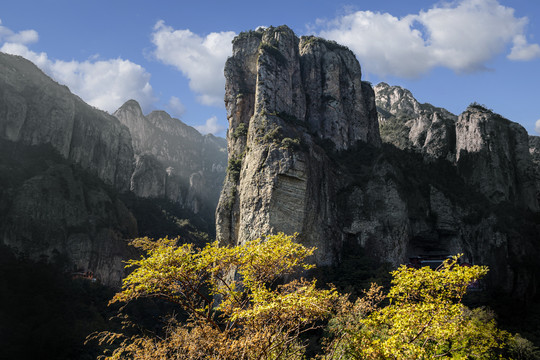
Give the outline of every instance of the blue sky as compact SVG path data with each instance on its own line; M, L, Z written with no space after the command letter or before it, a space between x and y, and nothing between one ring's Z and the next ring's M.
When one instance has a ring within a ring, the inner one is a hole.
M144 113L160 108L202 131L224 136L227 123L223 100L223 65L231 50L231 39L239 32L264 26L288 24L299 36L313 34L336 40L352 49L360 61L364 79L375 84L381 81L408 88L420 102L428 102L459 114L474 100L524 126L530 134L539 135L540 119L540 0L464 0L450 1L416 0L342 1L300 0L255 2L251 1L202 1L46 0L18 0L0 2L0 50L25 56L90 104L112 113L126 101L133 98L141 103Z

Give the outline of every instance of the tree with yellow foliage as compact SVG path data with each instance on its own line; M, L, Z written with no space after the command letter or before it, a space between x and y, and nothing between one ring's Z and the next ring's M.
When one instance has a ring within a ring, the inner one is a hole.
M532 359L534 349L518 356L509 349L516 343L513 335L498 329L489 311L481 309L470 310L461 303L468 286L484 276L488 270L485 266L460 267L457 263L458 257L448 260L437 270L426 267L414 269L403 266L393 272L392 286L386 295L379 286L373 285L364 296L353 303L330 286L327 290L317 288L314 280L299 279L294 275L312 268L305 260L315 251L295 242L295 237L278 234L257 239L238 246L226 247L213 243L199 250L188 244L177 247L176 240L163 239L153 241L146 238L136 240L133 244L146 252L146 257L127 262L134 270L123 282L122 291L116 294L111 302L126 304L145 297L160 298L172 303L184 313L184 322L173 316L161 335L141 332L135 334L104 332L95 336L110 347L104 359L305 359L307 345L303 334L328 323L328 341L316 358L323 359L492 359L501 358ZM528 349L529 341L519 349Z
M326 359L432 359L443 358L466 359L485 359L508 358L503 356L513 338L509 333L498 329L490 313L484 309L471 310L461 303L468 286L484 276L488 270L485 266L462 267L457 264L458 256L445 261L437 271L425 266L419 269L409 268L404 265L392 273L392 286L387 295L383 294L380 287L374 286L360 299L354 304L346 302L338 315L331 322L330 328L333 337L327 349Z
M316 288L315 281L301 279L279 284L284 277L312 268L304 260L315 251L294 242L294 236L279 234L254 240L235 247L224 247L213 243L198 251L191 245L176 246L176 240L162 239L155 242L145 238L136 240L133 244L147 252L146 258L128 261L128 266L135 269L124 281L122 291L116 294L112 301L126 303L145 297L156 297L172 302L185 312L188 318L187 322L180 323L172 319L163 337L140 334L129 336L108 332L99 334L102 343L107 343L117 346L105 359L133 358L137 359L303 359L306 344L300 340L300 334L318 326L317 321L327 318L339 296L335 289L323 290Z

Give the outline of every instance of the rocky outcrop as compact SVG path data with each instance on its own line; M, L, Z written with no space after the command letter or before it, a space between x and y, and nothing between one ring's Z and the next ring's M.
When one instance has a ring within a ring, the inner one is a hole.
M137 221L121 200L112 194L129 190L131 175L134 169L134 157L129 130L114 117L90 106L71 93L67 87L59 85L28 61L20 57L0 53L0 144L3 152L0 163L2 170L2 189L0 193L0 238L3 243L33 259L65 257L73 270L92 271L101 282L110 285L119 285L124 275L124 261L131 255L125 240L137 236Z
M5 244L17 249L32 258L53 257L60 254L67 255L74 270L93 271L95 277L103 283L118 286L124 275L124 260L135 251L129 251L126 240L137 236L137 221L123 203L118 199L114 199L101 188L86 188L79 174L75 174L68 165L55 165L42 174L26 181L14 198L7 218L4 236Z
M30 62L20 57L0 53L0 138L31 145L50 144L65 158L71 160L120 190L129 190L130 178L133 171L133 153L130 132L117 119L84 103L81 99L70 93L69 89L56 83Z
M210 134L203 136L195 129L170 116L164 111L154 111L147 115L143 115L140 105L134 100L129 100L113 114L120 122L128 127L131 133L133 141L133 146L136 156L136 164L131 181L131 190L139 196L151 198L165 198L197 214L202 213L212 224L214 220L214 214L225 175L227 163L226 144L224 139L218 138Z
M398 148L412 150L421 153L426 161L432 161L436 159L445 159L456 165L460 174L466 182L475 187L493 203L509 202L519 207L538 211L538 201L535 196L536 188L533 164L529 153L527 133L524 128L477 104L472 105L458 117L444 109L435 107L430 104L421 104L415 99L410 91L397 86L390 86L385 83L380 83L375 88L381 135L384 142L392 144Z
M376 96L376 105L378 109L378 114L379 122L384 122L390 117L399 115L414 118L418 116L422 109L422 105L416 100L410 91L398 86L391 86L383 82L376 85L374 89Z
M312 37L298 38L285 26L241 33L233 42L233 54L225 65L226 87L225 101L230 125L227 136L229 157L227 176L216 214L217 239L223 244L237 244L267 233L299 233L300 240L310 246L316 246L315 263L336 266L349 255L342 249L360 249L374 259L395 265L406 263L409 256L465 253L465 261L491 266L491 283L515 294L535 293L535 271L526 264L539 255L535 243L539 237L537 225L518 214L537 214L537 201L530 198L532 165L522 128L506 120L501 122L491 113L481 114L478 109L469 109L458 118L444 109L417 102L408 91L383 84L376 87L374 92L369 84L361 81L360 67L349 50L335 43ZM380 120L382 141L391 139L390 144L382 143L377 129ZM501 133L500 138L492 137L490 129Z
M214 221L214 214L225 172L226 162L225 141L211 135L203 136L194 129L158 110L145 117L136 101L129 101L113 116L87 105L67 88L56 83L28 61L20 57L0 53L0 144L6 152L0 162L2 171L0 197L0 238L3 243L34 259L59 255L66 257L75 268L93 272L103 283L118 286L124 273L124 261L132 255L127 246L127 240L146 233L152 226L144 217L150 215L155 222L174 225L166 227L191 238L193 224L203 224L205 232ZM168 199L174 203L166 209L137 200L129 194L129 189L144 198ZM34 146L43 150L42 154L34 152ZM23 157L26 153L36 155L32 157ZM121 199L130 203L129 209ZM141 234L138 223L143 224Z
M112 188L80 167L62 158L50 144L31 146L0 139L0 165L2 169L0 176L0 242L10 247L18 253L35 260L52 259L62 259L66 271L92 271L97 279L104 284L118 286L124 276L124 261L134 255L133 250L128 249L127 240L136 237L138 233L138 222Z
M456 160L459 173L469 183L478 187L480 191L493 203L510 202L519 207L524 207L534 211L539 210L536 194L535 172L529 149L529 136L523 127L504 118L478 105L473 105L460 115L456 125Z
M381 137L384 142L393 144L401 149L412 149L423 153L427 159L446 159L451 161L455 160L455 124L457 117L445 109L436 107L427 103L422 104L417 101L409 90L396 86L390 86L385 83L380 83L374 87Z
M325 264L335 263L340 253L340 241L334 241L339 216L331 199L336 199L339 180L324 149L326 145L341 151L352 148L361 142L375 146L380 146L373 91L369 85L361 81L361 69L352 52L337 44L313 37L297 38L289 28L284 26L253 32L243 33L233 41L233 56L228 59L225 67L226 87L225 101L229 120L228 141L229 162L228 173L217 210L217 239L223 243L240 243L263 234L282 231L287 233L300 232L304 242L318 247L317 262Z
M537 194L537 198L540 205L540 136L529 136L529 150L534 167L535 178Z

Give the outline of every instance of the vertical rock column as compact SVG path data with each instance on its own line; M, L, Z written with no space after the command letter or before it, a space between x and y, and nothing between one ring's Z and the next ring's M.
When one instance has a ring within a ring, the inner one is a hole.
M228 172L216 214L216 236L222 244L238 244L265 234L284 232L290 234L298 231L301 241L308 245L317 247L316 260L318 264L332 264L340 256L342 235L337 227L339 217L336 204L336 195L339 179L335 166L321 145L328 141L335 150L347 150L360 141L380 145L373 89L361 80L360 66L351 51L341 46L318 38L298 38L287 26L241 33L233 42L233 56L227 60L225 69L226 85L225 101L229 120L228 141L229 161Z

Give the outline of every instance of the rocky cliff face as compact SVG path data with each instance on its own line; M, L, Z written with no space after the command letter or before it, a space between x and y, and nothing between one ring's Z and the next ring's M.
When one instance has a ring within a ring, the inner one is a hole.
M535 195L536 188L533 163L529 151L529 140L525 129L518 124L505 119L482 106L473 104L458 117L441 108L437 108L430 104L420 104L409 91L400 87L381 83L375 87L376 98L383 141L394 145L402 149L410 149L422 153L428 162L434 159L445 159L456 165L460 174L467 183L475 187L493 203L509 202L519 207L529 208L534 211L539 211L538 202Z
M118 119L90 106L45 75L35 66L23 58L0 53L0 241L33 259L65 256L73 268L93 272L100 281L110 285L119 285L124 273L123 261L134 255L128 247L127 240L141 235L164 236L163 231L172 236L180 234L188 240L196 240L192 233L206 231L213 220L226 166L225 141L209 135L204 136L163 112L154 112L144 118L137 102L130 101L117 112L126 127ZM132 196L129 189L141 197L154 198L154 202ZM196 222L199 229L192 228Z
M537 215L537 201L531 198L531 159L519 125L506 121L499 124L492 113L470 108L459 118L445 110L417 102L408 91L383 84L376 87L374 92L369 84L361 81L360 67L351 52L337 44L313 37L297 38L288 27L277 27L240 34L233 42L233 55L226 63L226 104L230 127L227 135L229 156L228 172L216 215L218 241L228 244L240 243L266 233L298 232L303 243L318 248L315 261L319 264L336 266L349 255L342 249L360 249L375 259L396 265L407 262L409 256L465 253L466 261L490 265L491 281L506 290L521 294L534 292L536 271L526 265L538 255L539 230L530 218ZM376 105L380 108L381 138L379 134ZM502 133L500 138L493 138L490 128ZM528 221L521 217L522 212L529 214Z
M63 86L58 84L44 74L30 62L20 57L0 53L0 137L2 152L2 189L0 193L0 237L3 243L34 259L66 256L73 268L92 271L103 283L118 285L124 273L122 260L126 259L130 253L125 240L137 235L137 221L126 207L112 192L129 190L131 175L134 169L133 152L129 130L114 117L89 106Z
M455 123L458 117L442 108L438 108L428 103L421 104L417 101L409 90L396 86L390 86L385 83L379 83L374 89L376 96L376 104L378 111L379 123L381 127L381 136L383 141L394 145L401 149L413 149L422 153L427 157L433 159L443 158L451 161L455 160L455 144L456 140Z
M130 133L117 119L88 105L71 93L67 87L59 85L40 71L35 65L20 57L0 53L0 138L31 145L50 144L64 157L80 165L110 184L121 190L129 190L130 178L133 171L133 153Z
M339 150L346 150L361 142L380 146L373 92L369 86L361 81L360 65L349 50L334 43L311 37L298 39L290 29L284 26L255 32L243 33L233 43L233 55L225 65L226 87L225 100L230 127L227 134L229 158L228 174L217 210L217 239L223 243L239 243L263 234L282 231L287 233L300 232L306 243L318 246L318 262L325 264L333 264L340 253L340 244L331 240L337 231L338 213L331 200L337 198L338 180L331 162L323 147L327 145Z
M465 112L460 115L456 127L456 160L459 172L467 182L478 187L480 191L493 203L510 202L519 207L524 207L535 211L539 210L536 189L534 164L529 151L529 138L525 129L518 124L509 121L480 106L470 106Z
M529 150L534 166L534 170L537 194L537 198L540 205L540 136L529 136Z
M225 175L227 163L226 145L225 141L210 134L203 136L198 131L176 119L171 118L166 112L156 110L145 117L138 103L131 99L115 112L114 116L129 128L133 141L133 147L136 155L135 170L131 179L131 190L139 196L153 198L165 198L197 214L204 214L213 224L214 214Z
M62 158L50 144L45 145L31 146L0 139L0 166L2 170L0 176L0 241L14 249L21 254L35 260L60 258L68 261L67 271L92 271L101 282L110 285L118 286L124 275L124 261L135 253L128 248L126 239L135 238L138 233L137 221L112 188L80 167Z

